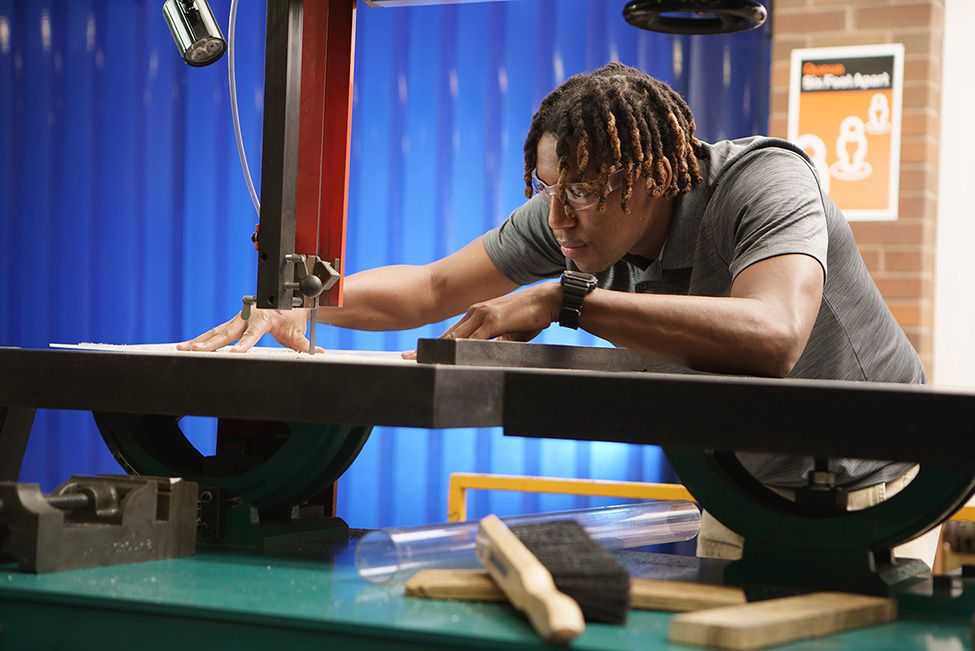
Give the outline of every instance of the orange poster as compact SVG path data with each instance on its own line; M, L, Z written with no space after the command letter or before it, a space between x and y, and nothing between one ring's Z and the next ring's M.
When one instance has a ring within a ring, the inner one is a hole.
M901 44L883 45L834 48L802 49L792 51L788 131L788 138L806 151L814 161L823 187L850 220L897 220L903 65L904 48Z

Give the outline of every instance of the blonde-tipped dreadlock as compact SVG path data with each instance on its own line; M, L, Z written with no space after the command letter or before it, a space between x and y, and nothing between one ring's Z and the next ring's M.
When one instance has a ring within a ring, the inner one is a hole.
M621 205L625 213L636 181L642 178L651 195L673 197L688 191L692 185L703 181L696 158L703 156L701 143L694 135L696 126L688 105L670 86L628 66L614 62L594 72L573 76L546 97L533 119L524 145L526 196L532 197L531 175L537 164L537 144L544 134L550 134L557 139L556 151L559 161L557 185L560 199L565 203L570 158L573 154L582 180L601 196L598 209L604 212L610 174L624 170ZM669 159L673 173L670 183L665 188L666 170L662 160ZM587 179L584 172L591 163L596 167L598 179Z

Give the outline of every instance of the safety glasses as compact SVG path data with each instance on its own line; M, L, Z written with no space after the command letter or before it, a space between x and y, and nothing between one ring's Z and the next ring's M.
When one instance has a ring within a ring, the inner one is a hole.
M566 185L566 195L569 205L575 210L584 210L597 204L600 198L599 194L588 189L588 184L582 183L571 183ZM532 171L532 186L534 194L541 194L548 200L557 195L557 185L547 185L538 178L537 169ZM622 185L623 172L620 170L610 176L607 195L614 191Z

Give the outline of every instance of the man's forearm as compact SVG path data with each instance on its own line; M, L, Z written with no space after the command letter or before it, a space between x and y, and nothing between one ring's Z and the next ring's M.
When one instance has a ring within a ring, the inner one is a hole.
M582 328L613 343L670 363L702 371L767 376L783 376L787 374L803 349L808 334L770 318L766 309L758 299L626 294L596 290L587 298L580 321Z
M345 284L343 307L319 309L318 322L349 328L378 331L409 329L444 320L462 313L474 303L501 296L515 289L517 285L503 275L487 254L481 237L452 255L424 266L398 265L367 270L348 277Z
M450 314L441 315L436 307L436 300L428 269L420 266L398 265L367 270L345 278L343 307L335 308L329 307L318 309L317 319L320 323L361 330L380 331L410 329L448 318Z
M614 343L675 364L702 371L782 377L788 374L803 352L818 314L823 292L823 269L816 259L803 255L782 255L757 262L742 271L733 284L730 297L679 296L627 294L596 290L586 298L580 320L581 327Z

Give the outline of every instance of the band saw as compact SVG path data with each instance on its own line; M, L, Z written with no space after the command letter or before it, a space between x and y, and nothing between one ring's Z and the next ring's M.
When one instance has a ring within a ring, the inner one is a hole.
M282 570L281 578L306 589L289 600L292 620L272 605L204 606L212 625L191 624L199 639L222 640L222 627L248 613L256 622L247 629L254 645L286 633L296 640L366 640L376 647L509 643L536 644L530 634L511 633L507 613L479 605L474 614L491 622L470 628L470 612L448 605L409 605L402 596L353 583L340 552L354 534L334 513L334 483L352 463L375 425L434 428L503 426L506 435L662 445L679 478L706 509L745 537L745 557L738 562L630 559L635 570L746 585L756 594L825 589L898 596L902 610L959 614L946 633L967 640L975 590L967 577L929 577L923 562L893 558L889 549L944 521L975 493L975 455L971 419L975 394L932 387L657 373L652 360L636 359L626 351L591 352L532 344L440 340L421 342L419 364L379 354L371 358L316 355L0 349L0 480L16 481L36 408L90 410L106 443L124 470L133 476L176 477L197 484L197 558L172 560L170 582L190 595L191 575L201 568L238 564L239 574L219 579L242 590L264 585L258 575L277 553L310 544L319 556ZM269 0L268 5L261 220L255 236L259 260L256 294L243 303L279 309L342 305L355 3L335 0ZM780 497L748 475L733 451L809 454L823 461L836 456L918 462L922 470L905 490L875 507L848 513L842 492L822 469L795 502ZM120 598L133 604L120 616L117 593L108 585L82 592L68 580L10 572L0 594L4 609L33 621L62 611L72 595L88 594L103 607L87 626L118 622L156 632L160 644L174 642L163 621L146 613L144 603L163 603L163 615L185 617L201 605L195 598L135 590ZM179 419L188 415L219 417L217 453L208 457L196 450L180 429ZM592 648L647 648L664 615L640 613L632 640L596 631ZM158 571L147 566L84 571L139 583ZM32 639L13 620L1 619L0 641ZM308 579L323 564L332 574L325 597L309 594L318 579ZM923 638L925 624L896 624L891 638ZM571 414L562 408L567 399L588 406ZM392 616L384 622L378 602L393 603ZM311 615L315 603L329 612ZM115 600L114 615L103 609Z

